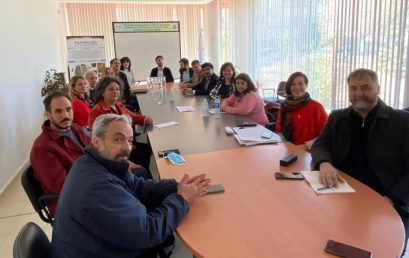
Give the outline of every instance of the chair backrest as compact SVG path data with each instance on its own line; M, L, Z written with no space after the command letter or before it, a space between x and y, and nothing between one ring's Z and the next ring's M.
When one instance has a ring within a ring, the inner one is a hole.
M45 200L50 198L43 198L44 196L41 186L34 176L34 172L31 165L22 173L21 182L24 189L32 205L35 210L39 215L42 220L52 225L53 219L48 210L46 206ZM58 197L53 198L57 199Z
M285 98L287 97L286 88L285 90L286 86L286 81L282 81L278 84L277 91L277 96L279 96Z
M50 242L48 238L42 229L36 224L32 222L28 222L20 231L17 236L14 243L13 250L13 258L47 258L51 257L50 252Z

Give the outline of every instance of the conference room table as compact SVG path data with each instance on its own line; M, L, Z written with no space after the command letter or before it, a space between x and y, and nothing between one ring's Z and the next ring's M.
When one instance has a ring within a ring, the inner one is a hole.
M155 101L152 93L153 89L149 92L144 94L137 94L138 101L141 108L142 113L151 116L156 124L174 121L180 124L162 129L153 128L151 125L148 129L150 141L154 155L158 158L158 151L178 148L182 154L198 153L224 149L241 148L238 144L230 139L226 138L225 127L229 126L233 127L239 124L252 121L244 117L225 113L220 114L221 118L215 118L215 115L209 114L209 116L202 116L202 106L205 98L211 106L214 102L208 97L203 96L183 95L178 87L178 83L169 83L163 94L162 104L159 104ZM192 112L178 112L176 106L190 106L196 110Z
M156 164L161 178L173 178L179 181L186 172L191 176L204 173L212 179L212 184L222 184L226 191L222 193L207 195L196 200L191 205L189 213L177 229L177 233L188 249L197 257L277 257L281 258L302 257L336 257L324 251L326 243L330 239L371 251L375 258L399 257L404 243L404 229L399 216L392 206L384 198L368 187L347 175L342 175L356 191L355 193L317 195L305 181L278 180L274 179L274 171L289 172L310 170L311 155L302 147L288 142L247 147L240 147L233 136L229 136L217 127L237 121L241 121L241 117L233 118L226 114L217 122L210 116L205 129L205 122L199 123L201 114L197 112L174 114L170 117L175 106L199 103L204 99L183 95L176 89L174 103L166 102L161 105L151 105L149 94L137 96L143 112L152 115L155 121L165 122L170 119L180 122L177 126L149 131L149 138L153 148L157 150L163 148L180 148L187 162L182 165L172 165L166 159L155 157ZM290 153L296 153L299 159L288 167L279 166L279 159ZM213 135L221 141L217 143L212 139L207 139L212 145L196 146L204 141L194 133L196 130L206 134L201 138Z

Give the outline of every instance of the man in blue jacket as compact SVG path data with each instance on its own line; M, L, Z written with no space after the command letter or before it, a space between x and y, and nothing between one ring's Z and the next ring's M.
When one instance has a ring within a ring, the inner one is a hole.
M151 257L156 257L157 248L170 236L189 211L189 204L197 198L206 194L210 180L201 175L189 178L186 174L179 184L174 180L165 180L157 181L138 178L128 172L128 159L130 154L133 134L129 117L112 114L107 114L97 118L93 125L92 140L92 146L86 148L84 155L77 160L72 167L62 189L58 202L51 247L52 251L52 257Z

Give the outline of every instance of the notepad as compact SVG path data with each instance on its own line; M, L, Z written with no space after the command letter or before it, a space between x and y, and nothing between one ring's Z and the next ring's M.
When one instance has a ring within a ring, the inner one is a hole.
M261 142L258 144L276 142L281 142L281 140L280 136L279 136L273 132L271 132L271 137L267 139L262 137L264 131L269 130L262 126L258 124L256 125L258 126L242 127L233 127L234 132L237 134L237 137L240 141L245 142Z
M159 128L163 128L176 125L180 124L174 121L170 121L172 122L168 122L154 125L154 127Z
M182 112L191 112L196 110L191 106L178 106L176 107L177 111Z
M356 191L345 181L344 183L339 183L337 188L333 187L327 188L319 182L319 172L317 171L301 171L305 179L309 184L314 191L318 194L323 194L344 193L351 193ZM320 189L322 190L317 190Z

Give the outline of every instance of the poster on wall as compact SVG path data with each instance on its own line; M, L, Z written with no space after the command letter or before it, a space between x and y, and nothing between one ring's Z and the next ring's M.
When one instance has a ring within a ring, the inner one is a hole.
M89 71L94 71L97 75L99 79L105 70L106 60L105 45L103 36L67 36L67 51L68 59L69 79L73 76L78 75L84 76Z

